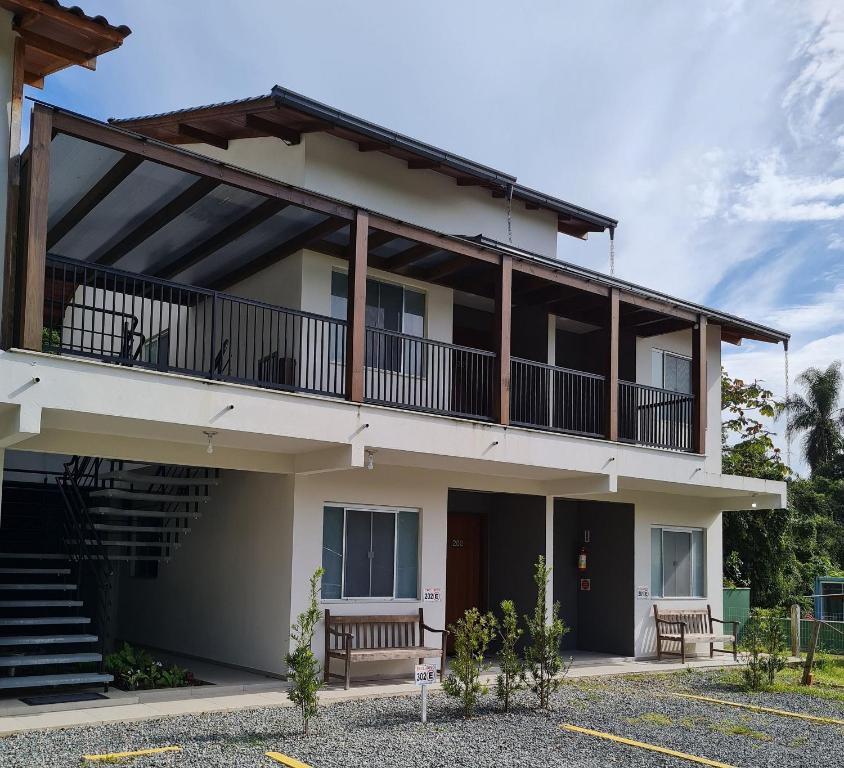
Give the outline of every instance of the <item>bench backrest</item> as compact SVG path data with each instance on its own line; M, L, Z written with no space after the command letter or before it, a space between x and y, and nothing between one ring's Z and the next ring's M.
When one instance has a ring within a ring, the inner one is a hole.
M654 617L663 621L674 622L686 622L686 633L706 634L711 632L711 609L708 605L706 609L661 609L654 605ZM676 632L680 628L674 627L657 626L659 630L667 632Z
M352 649L373 649L424 646L424 633L422 627L424 623L423 608L418 613L407 615L332 616L329 610L325 610L326 637L327 647L332 650L344 650L344 639L327 631L329 627L340 632L352 635Z

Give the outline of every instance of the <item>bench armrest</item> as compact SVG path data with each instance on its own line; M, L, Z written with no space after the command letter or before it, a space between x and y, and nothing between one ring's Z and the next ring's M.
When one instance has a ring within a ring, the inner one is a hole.
M347 640L351 640L354 636L350 633L340 631L329 627L327 631L333 636L343 638Z
M446 636L450 634L448 630L444 629L436 629L428 625L423 623L421 624L421 628L426 631L442 634Z
M739 622L736 620L723 620L712 617L711 621L719 623L723 625L731 625L734 630L734 635L738 636L738 630Z

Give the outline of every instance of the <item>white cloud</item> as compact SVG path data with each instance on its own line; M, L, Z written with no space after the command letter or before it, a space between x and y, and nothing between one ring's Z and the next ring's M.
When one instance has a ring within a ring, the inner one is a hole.
M834 233L829 236L827 244L828 249L833 250L844 250L844 236Z

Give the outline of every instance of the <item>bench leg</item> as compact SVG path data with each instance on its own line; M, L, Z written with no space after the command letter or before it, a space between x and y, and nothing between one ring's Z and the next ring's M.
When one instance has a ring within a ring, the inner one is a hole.
M351 662L349 657L347 657L345 667L345 690L350 690L350 678Z
M710 658L714 658L714 643L710 643Z
M330 657L326 656L324 664L324 673L323 678L325 684L328 684L330 680Z
M657 653L658 661L662 661L662 646L661 637L658 631L657 633L656 639Z
M685 641L681 639L681 663L684 664L686 663L685 648Z

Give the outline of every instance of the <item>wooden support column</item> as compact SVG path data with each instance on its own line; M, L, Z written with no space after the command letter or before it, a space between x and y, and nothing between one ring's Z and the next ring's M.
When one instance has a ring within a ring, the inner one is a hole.
M619 356L620 318L619 291L616 287L609 291L607 315L607 334L608 344L607 355L605 405L605 433L608 440L618 441L619 411Z
M20 341L22 348L40 351L42 347L42 333L44 318L44 299L50 150L52 135L52 110L36 103L32 114L30 138L29 174L26 195L26 223L22 236L24 244L24 260L22 266L20 308L22 315Z
M693 435L694 441L694 450L700 454L705 454L707 416L707 317L700 315L693 330L692 359L692 389L694 397Z
M349 251L346 351L346 399L355 402L362 402L364 398L365 354L365 320L368 244L369 214L364 211L356 211L350 228Z
M18 246L18 227L20 196L20 155L22 103L24 80L24 62L26 45L20 36L15 36L10 111L9 156L5 244L2 276L0 280L0 319L0 347L7 348L12 345L13 338L15 303L15 288Z
M493 416L499 424L508 425L510 420L510 383L511 365L510 360L512 293L512 256L502 255L496 283L496 317L495 322L496 344L496 353L495 376L493 392Z

